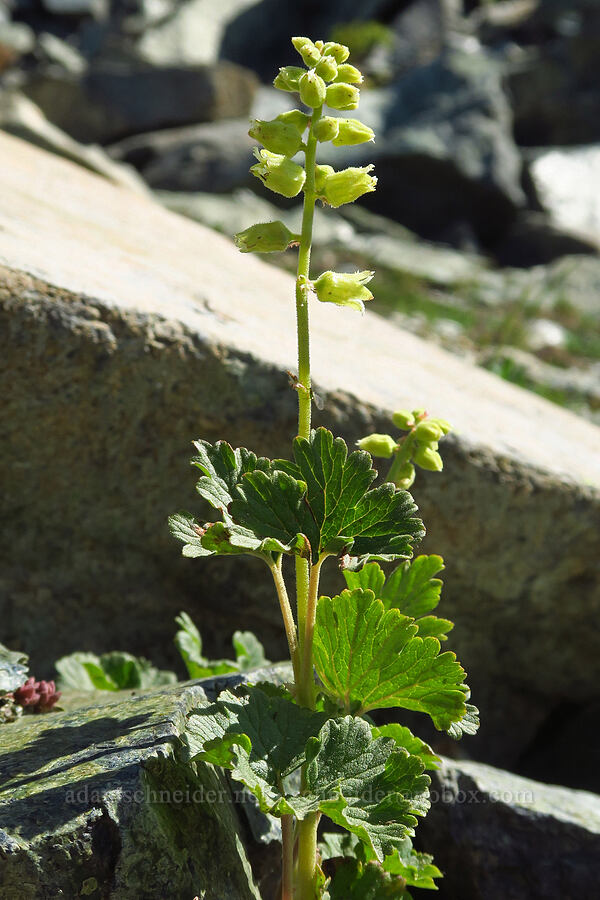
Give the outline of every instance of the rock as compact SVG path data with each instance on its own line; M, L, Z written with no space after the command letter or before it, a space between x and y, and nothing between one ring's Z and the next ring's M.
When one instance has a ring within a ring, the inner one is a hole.
M77 17L88 16L99 19L106 17L108 12L108 4L107 0L42 0L42 5L49 13L60 16L73 16Z
M260 900L244 847L243 832L230 786L223 775L209 765L192 766L187 760L184 738L187 712L207 701L204 690L196 683L137 694L129 692L107 697L104 691L73 710L23 718L2 726L0 793L0 894L12 900L39 897L143 898L147 900L187 898L197 895L218 900Z
M58 66L71 75L80 76L86 71L87 63L83 55L73 46L50 32L43 32L37 36L37 54L44 62Z
M85 76L80 77L55 65L35 70L22 88L53 123L81 142L109 143L129 135L160 128L165 128L248 114L257 81L251 72L223 61L214 66L193 66L153 67L129 61L96 63Z
M21 57L33 50L35 41L33 32L29 26L23 23L13 22L4 22L0 17L0 72L15 64Z
M511 224L502 237L491 249L495 260L500 266L530 268L553 262L565 256L598 254L598 243L584 234L554 223L548 215L542 212L533 210L523 210Z
M334 165L344 162L359 165L374 161L378 178L389 187L364 199L366 207L396 220L428 239L444 240L457 223L467 223L482 244L491 244L503 235L525 200L520 185L521 162L511 136L510 110L500 84L500 70L491 58L479 50L450 49L431 64L413 69L393 84L363 93L359 115L376 133L376 143L340 150L323 145L323 159Z
M184 608L199 622L211 654L219 653L236 627L258 631L271 659L284 654L278 606L258 560L198 562L182 559L165 526L169 512L196 506L189 461L191 438L224 439L272 456L286 455L296 427L296 400L285 371L296 364L293 279L258 259L239 255L228 240L10 136L0 135L1 370L3 534L0 609L5 644L17 644L35 660L36 677L49 677L54 658L74 650L123 649L149 657L161 668L171 664L172 617ZM552 709L565 700L586 704L596 696L600 669L599 637L592 627L598 608L597 536L600 516L598 429L576 416L395 328L370 311L364 318L326 304L312 304L314 385L326 408L314 416L352 443L367 432L386 430L391 409L420 404L453 422L457 432L446 440L444 474L419 478L414 490L429 532L424 548L446 557L444 615L457 621L452 643L464 664L485 724L471 750L503 764L521 754ZM341 587L333 572L323 591Z
M136 167L146 182L155 189L184 192L212 192L223 193L255 181L248 168L253 163L252 148L257 143L248 137L248 119L234 119L177 129L172 129L133 136L111 146L108 150L114 159L131 164Z
M417 832L419 843L434 855L435 861L445 874L440 886L439 899L459 897L463 900L525 900L538 896L550 900L562 900L567 897L579 900L593 900L598 893L594 862L600 853L600 796L539 783L475 762L444 760L442 767L432 775L432 797L437 799L428 815L419 825Z
M530 350L537 351L549 348L564 347L566 342L567 333L565 328L553 320L541 318L535 318L528 324L526 340L528 346Z
M222 0L216 5L213 0L188 0L176 5L172 13L153 27L144 29L136 46L137 51L141 58L157 66L185 65L190 66L215 64L219 59L221 43L226 29L230 22L247 10L259 5L260 0Z
M144 183L130 166L113 161L100 147L80 144L49 122L38 107L27 98L17 92L6 91L0 95L0 128L6 132L29 142L45 150L63 157L107 178L111 181L142 193L147 192Z
M558 228L575 233L600 250L600 145L591 146L555 149L537 154L530 165L531 176L538 198L545 209L549 211L551 220Z

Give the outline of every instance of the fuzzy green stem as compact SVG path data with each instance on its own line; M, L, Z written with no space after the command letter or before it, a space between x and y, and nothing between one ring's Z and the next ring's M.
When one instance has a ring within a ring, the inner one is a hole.
M298 858L297 863L295 900L312 900L316 897L315 888L315 881L317 858L317 831L320 815L317 811L308 815L305 819L298 823Z
M326 556L322 555L316 564L310 566L308 597L302 644L302 651L300 659L298 689L298 699L301 705L314 709L313 647L313 642L319 586L320 569Z
M294 820L292 815L284 815L281 817L282 839L282 870L281 893L281 900L293 900L294 846Z
M293 667L295 680L298 680L300 673L300 665L298 647L297 631L292 612L282 570L282 557L280 555L277 561L269 564L277 592L288 643L289 652Z
M298 347L298 391L299 407L298 434L306 439L310 436L311 416L311 385L308 296L308 283L310 275L310 260L314 211L316 199L315 184L315 170L317 141L313 131L314 124L320 119L322 107L314 110L306 144L305 157L306 178L304 189L304 202L297 271L296 292L296 304Z

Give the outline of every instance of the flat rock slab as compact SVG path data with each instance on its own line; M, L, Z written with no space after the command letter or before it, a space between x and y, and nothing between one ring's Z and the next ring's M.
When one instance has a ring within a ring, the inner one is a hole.
M186 764L182 740L187 712L206 701L204 690L196 685L178 686L137 695L94 695L84 707L58 713L28 716L2 727L0 746L0 896L9 900L51 900L84 896L94 900L166 900L189 900L196 895L212 900L259 900L244 847L242 829L227 780L211 766Z
M486 765L472 762L445 760L443 766L432 777L432 810L418 827L419 840L445 874L440 886L440 900L507 900L531 900L534 896L550 900L595 900L598 894L597 862L600 857L600 796L583 791L575 791L522 778Z
M166 515L178 509L197 509L189 461L191 438L225 439L267 455L287 455L296 426L296 398L286 374L296 360L293 289L290 276L234 249L231 242L140 197L8 136L0 136L0 297L1 485L4 502L0 612L6 643L29 651L38 676L49 675L54 658L76 649L140 651L158 664L168 663L173 616L183 608L190 612L217 653L236 628L251 627L265 638L271 659L284 654L282 629L268 577L257 561L184 561L166 529ZM484 710L484 729L472 745L490 761L506 764L520 754L549 712L565 699L579 703L595 698L600 677L600 634L593 626L600 608L598 537L600 526L600 430L574 415L403 332L371 312L362 317L342 308L312 303L314 379L326 409L315 417L352 443L367 431L388 429L387 414L396 407L423 406L453 422L457 432L446 441L444 474L419 477L414 491L429 531L424 548L446 557L444 614L457 622L452 642L469 672L474 698Z

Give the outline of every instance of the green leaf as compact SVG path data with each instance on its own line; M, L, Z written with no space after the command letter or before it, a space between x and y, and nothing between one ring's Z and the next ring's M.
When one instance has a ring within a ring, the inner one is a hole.
M308 440L297 436L294 442L295 463L278 460L273 464L286 473L306 483L306 500L316 524L318 538L308 534L315 562L320 553L352 553L354 567L360 566L370 558L395 559L412 555L412 543L424 535L422 521L414 516L417 510L411 496L389 484L369 490L377 474L371 466L371 456L364 451L358 450L348 455L348 447L341 438L334 438L331 432L322 427L312 432Z
M235 631L232 640L236 655L237 664L240 671L245 671L268 665L269 661L265 657L263 645L253 633L249 631Z
M199 454L191 459L191 463L200 469L203 475L196 484L197 491L214 507L226 514L238 486L246 474L257 470L270 472L271 464L268 459L260 457L244 448L233 449L226 441L219 441L214 445L201 439L193 443Z
M433 856L415 851L410 837L405 837L391 853L384 858L382 865L384 871L401 876L407 886L433 890L438 890L433 879L443 877L441 872L433 863ZM356 859L363 865L376 859L375 855L369 847L361 842L352 834L330 833L323 834L319 847L321 858L325 861L331 859L338 860L343 857Z
M448 734L454 739L459 740L464 734L473 735L478 731L480 723L479 716L479 711L477 707L467 702L465 714L458 721L453 723L447 730Z
M210 706L193 710L188 719L187 740L192 758L231 769L233 778L243 783L257 798L263 812L279 815L292 812L288 805L283 788L283 779L302 765L305 759L307 740L317 734L324 720L324 715L293 704L283 692L264 691L258 686L245 688L237 693L226 691Z
M306 750L305 795L288 798L289 805L299 819L317 810L324 813L336 824L355 834L370 846L380 860L405 836L413 832L417 815L424 815L429 807L428 794L429 778L423 774L423 766L420 760L397 748L394 741L387 738L373 739L369 724L362 719L350 716L340 719L330 719L323 726L318 737L309 739Z
M176 673L158 670L148 660L120 651L112 651L99 657L91 653L77 652L56 661L55 667L59 675L60 689L116 691L126 689L148 689L152 687L176 683Z
M328 891L330 900L390 900L394 898L406 897L405 889L406 883L405 879L400 875L387 872L381 864L375 861L365 863L347 856L336 869L335 873L328 887Z
M420 637L434 636L441 640L446 640L446 635L453 627L453 623L445 619L425 615L438 606L443 582L435 577L444 567L442 557L435 555L420 555L411 562L407 561L398 566L386 580L381 568L375 562L365 566L360 572L344 571L344 576L349 589L361 588L373 590L377 598L381 600L386 609L396 608L405 615L416 618Z
M14 691L23 685L27 679L28 667L28 657L23 653L19 651L12 651L0 643L0 696L6 693Z
M235 662L227 660L209 660L202 654L202 641L200 633L190 616L183 611L175 620L180 627L175 636L174 641L188 672L189 677L195 679L209 677L216 675L239 671L239 667Z
M440 653L440 644L436 638L415 636L417 629L413 619L404 616L396 609L385 610L383 603L375 598L372 592L355 589L333 598L321 597L318 602L314 643L315 666L326 691L343 703L346 709L359 710L363 713L378 708L401 707L429 714L438 729L444 730L465 714L464 671L451 652Z
M382 726L372 727L372 732L374 737L388 737L393 739L398 746L404 748L410 754L420 758L426 770L437 769L441 761L439 757L435 754L430 746L412 733L410 729L397 723L391 723Z
M201 540L204 530L190 513L180 512L169 517L169 526L172 536L181 541L185 544L181 551L183 556L192 558L211 555L211 551L204 548Z

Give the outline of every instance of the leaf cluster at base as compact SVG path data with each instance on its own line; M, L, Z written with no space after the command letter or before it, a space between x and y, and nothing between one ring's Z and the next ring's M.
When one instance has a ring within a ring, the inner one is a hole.
M244 448L234 449L222 440L213 445L202 440L194 443L199 454L191 461L202 473L196 487L201 496L222 513L222 521L201 525L187 512L170 517L171 533L184 544L183 555L190 557L251 553L272 561L273 554L293 554L308 558L314 563L323 555L348 556L348 565L355 569L373 559L386 560L405 559L411 557L413 543L425 534L411 495L387 483L371 489L376 474L368 453L358 450L349 454L345 442L323 427L312 432L309 440L298 437L294 442L294 461L262 459Z

